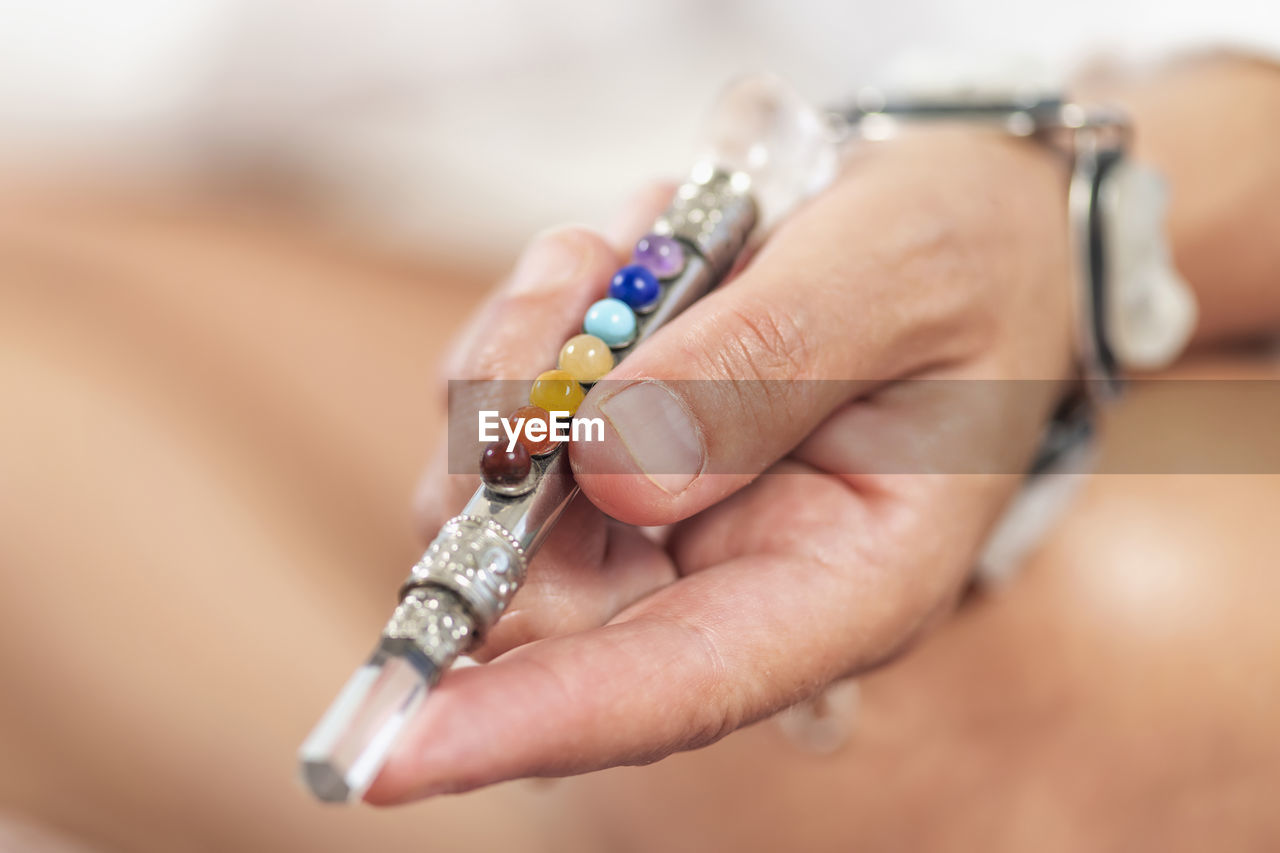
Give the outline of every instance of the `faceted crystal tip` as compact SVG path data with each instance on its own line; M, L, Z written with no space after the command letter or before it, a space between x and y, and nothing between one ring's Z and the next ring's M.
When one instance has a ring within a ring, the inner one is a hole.
M380 772L405 724L421 703L435 677L435 668L420 654L414 654L406 644L392 641L381 644L367 663L356 671L299 750L301 782L322 802L348 802L359 799Z
M353 790L334 765L326 761L302 759L301 764L302 781L315 797L323 802L344 803L354 799Z

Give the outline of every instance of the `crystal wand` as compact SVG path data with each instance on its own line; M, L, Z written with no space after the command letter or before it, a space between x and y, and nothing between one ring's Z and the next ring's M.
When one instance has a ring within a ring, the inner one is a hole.
M452 662L475 646L506 609L524 579L528 563L578 488L572 477L564 442L529 449L523 444L490 446L481 461L483 483L459 514L445 524L402 586L400 601L367 662L356 671L299 750L301 779L321 801L342 802L360 798L377 775L405 724ZM710 118L706 153L637 248L633 261L615 276L609 295L587 311L583 334L571 340L561 352L560 370L544 373L535 384L531 402L536 406L549 394L573 405L582 399L582 385L597 379L642 341L720 282L731 270L764 212L772 217L826 182L834 161L833 147L820 115L775 78L763 75L744 79L724 92Z

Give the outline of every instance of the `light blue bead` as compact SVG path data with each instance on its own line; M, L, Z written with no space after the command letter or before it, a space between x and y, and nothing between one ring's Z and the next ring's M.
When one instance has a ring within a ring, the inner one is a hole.
M586 333L594 335L613 348L624 347L635 339L637 325L635 313L626 303L614 298L605 298L593 304L586 313L583 328Z

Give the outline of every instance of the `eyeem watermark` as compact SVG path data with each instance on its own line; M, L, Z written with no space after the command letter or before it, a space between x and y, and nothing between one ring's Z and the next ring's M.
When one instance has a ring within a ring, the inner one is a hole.
M537 418L503 418L497 410L480 410L478 414L478 440L486 443L500 440L499 427L508 439L507 451L512 451L522 435L531 443L539 443L549 439L556 442L576 441L604 441L604 423L602 418L571 418L568 411L552 411L550 422Z
M874 417L862 421L864 428L823 433L837 445L857 450L824 455L822 470L836 475L1025 475L1030 462L1024 434L1010 431L1044 417L1045 401L1063 393L1057 380L928 378L901 379L892 385L901 417L888 430ZM1280 379L1210 379L1130 378L1126 392L1133 405L1161 412L1193 412L1197 417L1162 421L1160 441L1145 440L1137 433L1113 430L1093 474L1280 475ZM705 421L697 424L718 443L714 463L716 473L759 475L759 448L753 432L763 413L774 413L780 400L828 400L884 384L881 377L837 379L737 380L662 380L664 384ZM543 435L563 441L588 439L602 449L600 421L572 425L547 426L544 412L519 411L529 403L530 379L449 381L447 469L451 474L474 475L483 449L496 441L505 451L513 437L531 447L552 445ZM660 449L672 440L661 417L634 411L608 427L642 431L634 437ZM647 473L697 475L704 462L682 454L653 452L646 457ZM618 454L592 454L592 474L634 474L634 463L620 445ZM597 381L590 392L605 403L635 379ZM879 399L856 396L845 404L853 410L875 411ZM1101 395L1108 392L1104 382L1084 379L1083 391ZM583 408L581 416L610 420L600 409ZM521 417L543 420L531 435ZM776 470L788 475L808 469L787 465ZM505 427L498 413L510 419Z

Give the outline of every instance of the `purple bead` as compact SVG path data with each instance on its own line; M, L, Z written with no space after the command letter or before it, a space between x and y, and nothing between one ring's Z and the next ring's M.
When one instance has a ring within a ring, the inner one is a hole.
M623 302L635 311L642 312L655 306L661 294L661 287L655 274L645 267L638 264L633 264L624 267L615 274L609 288L609 296Z
M642 265L662 280L673 278L681 273L685 266L685 251L679 241L669 236L649 234L639 240L634 250L633 259L634 263Z

